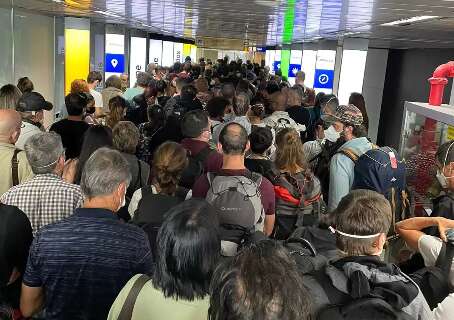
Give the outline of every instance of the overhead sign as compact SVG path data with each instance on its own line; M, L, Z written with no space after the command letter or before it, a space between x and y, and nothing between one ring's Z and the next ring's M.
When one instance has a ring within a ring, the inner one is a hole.
M297 73L297 72L301 71L301 64L290 64L289 67L288 73L288 77L295 77Z
M334 79L334 70L315 69L314 84L314 88L325 89L333 89Z
M105 65L105 70L106 72L115 73L123 73L125 69L125 62L124 55L122 54L112 54L108 53L106 54Z
M273 71L276 72L280 69L281 65L281 61L274 61L273 66Z

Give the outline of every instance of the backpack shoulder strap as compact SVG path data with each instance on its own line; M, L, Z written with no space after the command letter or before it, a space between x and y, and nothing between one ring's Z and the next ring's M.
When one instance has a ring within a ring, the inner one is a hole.
M133 310L138 296L140 292L144 286L150 279L151 278L144 274L142 274L135 282L133 285L126 298L122 308L117 319L118 320L130 320L132 317Z
M197 155L191 157L195 160L199 162L204 162L212 151L215 151L211 149L209 145L208 144L205 148L200 151Z
M358 159L359 158L358 155L351 149L347 148L345 149L340 150L336 153L338 153L342 154L346 156L355 163Z
M257 186L260 186L262 181L262 175L256 172L251 172L251 174L250 178L253 182L257 184Z
M19 184L19 178L18 165L19 165L17 157L19 152L21 152L21 150L19 149L15 149L11 160L12 176L12 180L13 186L15 186Z
M442 245L439 255L436 262L436 267L440 268L446 275L449 275L451 269L452 263L452 261L454 257L454 246L453 244L448 242L448 243L443 242Z

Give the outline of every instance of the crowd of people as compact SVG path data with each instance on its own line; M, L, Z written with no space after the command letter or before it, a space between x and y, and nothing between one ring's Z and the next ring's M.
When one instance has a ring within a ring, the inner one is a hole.
M385 155L387 169L399 170L404 164L394 152L374 145L368 138L368 117L364 96L353 92L348 105L340 105L336 95L319 93L305 86L305 72L297 72L293 87L280 73L270 74L269 68L251 62L201 59L196 63L189 58L169 68L150 64L145 72L137 72L135 85L128 89L127 76L111 76L103 82L102 73L92 70L85 79L74 80L56 121L45 128L43 111L52 111L53 105L42 96L28 77L0 88L0 284L0 319L162 319L215 320L394 319L437 320L452 319L454 312L454 196L454 140L440 146L436 156L441 193L429 218L395 215L408 209L405 185L390 192L360 181L373 166L360 167L366 158L381 164L377 157ZM387 177L375 175L375 180L385 181Z

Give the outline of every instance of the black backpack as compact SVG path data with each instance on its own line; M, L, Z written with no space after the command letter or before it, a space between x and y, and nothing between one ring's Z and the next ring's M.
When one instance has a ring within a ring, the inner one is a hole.
M204 165L205 161L211 153L216 152L209 147L211 146L207 146L198 153L198 154L194 156L190 154L188 157L189 162L187 167L183 170L179 185L183 187L191 190L193 186L198 177L204 174Z
M345 142L344 140L340 138L336 142L332 142L328 140L326 140L322 148L322 150L319 154L309 161L315 176L319 179L321 186L323 198L325 202L328 202L329 189L330 175L330 162L332 157L336 154L338 150Z
M384 300L379 298L365 297L367 298L356 299L348 303L342 305L336 304L330 305L321 309L316 318L318 320L396 320L413 320L414 318L402 311L397 311L388 303Z
M188 190L184 188L178 187L176 191L175 196L171 196L163 194L154 194L150 186L141 187L142 197L138 204L137 209L132 220L132 223L142 228L147 235L154 258L156 255L156 239L158 231L161 226L168 211L185 200Z
M446 243L443 243L442 248L438 256L435 266L430 267L426 267L412 274L411 277L419 286L431 309L436 308L438 304L442 302L450 293L454 292L450 287L449 276L454 255L454 244L450 242Z
M283 246L285 247L289 254L295 261L297 265L299 271L303 274L312 274L320 270L325 267L327 263L327 259L322 255L318 254L315 248L312 243L305 239L301 237L294 237L292 236L286 240L282 242Z
M385 196L391 204L393 217L390 235L394 237L394 231L395 223L413 216L413 209L411 203L409 194L406 188L406 166L405 161L399 158L396 151L389 147L375 147L358 157L351 149L343 149L338 152L347 156L355 163L352 190L361 189L373 190Z

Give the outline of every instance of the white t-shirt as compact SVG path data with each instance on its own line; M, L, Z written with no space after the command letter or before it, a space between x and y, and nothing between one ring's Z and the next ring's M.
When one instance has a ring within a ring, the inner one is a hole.
M438 305L433 311L434 316L434 320L452 320L454 316L454 292L447 297L445 298L443 302Z
M24 150L24 146L28 139L34 135L38 134L43 132L37 126L32 124L25 121L22 121L21 128L21 132L19 137L15 145L18 148Z
M103 102L101 93L93 89L90 89L90 94L94 97L95 103L95 107L98 108L103 108Z
M418 242L418 248L423 258L426 267L435 266L437 259L442 247L442 239L428 235L423 235ZM449 278L451 286L454 288L454 262L451 268L450 276Z

